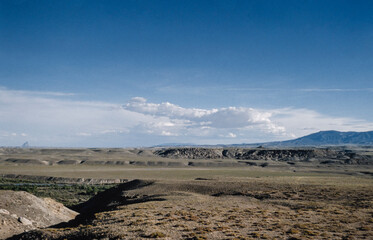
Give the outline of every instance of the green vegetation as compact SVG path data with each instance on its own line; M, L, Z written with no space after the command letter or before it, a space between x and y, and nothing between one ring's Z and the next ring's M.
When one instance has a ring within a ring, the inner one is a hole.
M0 190L5 190L20 191L24 191L28 192L32 194L35 194L37 187L33 185L23 185L7 184L3 184L1 185L0 186Z
M114 186L114 184L97 185L79 184L62 184L39 182L32 182L24 180L0 178L0 190L26 191L38 197L48 197L54 199L59 202L70 208L78 204L86 201L90 198L98 193L110 188Z
M62 165L48 166L26 165L1 165L0 173L5 174L16 174L25 175L48 176L70 178L75 178L78 176L82 178L119 179L162 179L193 180L198 177L209 178L220 178L233 177L237 178L264 177L280 177L284 176L295 177L301 177L308 176L312 177L335 176L346 176L344 169L335 169L332 174L329 169L316 169L317 172L312 171L315 169L299 168L295 172L280 168L244 167L222 167L216 168L212 167L198 168L173 168L167 167L163 168L153 167L105 165ZM364 172L364 167L360 169Z

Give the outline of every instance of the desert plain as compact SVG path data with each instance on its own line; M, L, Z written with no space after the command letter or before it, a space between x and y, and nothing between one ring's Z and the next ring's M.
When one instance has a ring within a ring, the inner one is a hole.
M0 148L0 225L0 238L8 239L217 239L373 239L373 149L369 147L348 146L343 147L293 148L211 148L197 147L104 149L100 148L74 149L29 148Z

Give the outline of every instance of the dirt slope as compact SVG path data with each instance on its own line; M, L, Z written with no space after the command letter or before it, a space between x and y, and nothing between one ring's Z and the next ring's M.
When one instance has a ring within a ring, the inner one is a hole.
M61 204L49 198L42 199L26 192L21 191L17 192L13 191L0 191L0 240L22 232L36 228L45 227L73 219L77 214L77 213L65 207Z
M329 185L299 184L288 182L273 182L266 178L244 182L236 181L201 180L189 181L144 181L136 180L109 190L81 205L80 210L82 215L74 221L51 228L33 231L13 237L12 239L110 239L145 239L149 238L172 239L371 239L373 235L372 203L373 193L369 186L360 184L352 186L339 185L333 186Z

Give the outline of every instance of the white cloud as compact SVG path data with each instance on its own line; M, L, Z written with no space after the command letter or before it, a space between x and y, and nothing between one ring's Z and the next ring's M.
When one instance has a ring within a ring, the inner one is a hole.
M92 136L92 139L101 137L105 134L109 134L114 131L120 133L132 128L143 121L149 121L147 116L122 109L119 105L101 102L77 101L64 98L56 98L49 96L25 93L21 91L11 91L0 89L0 132L5 132L0 139L0 145L18 145L26 136L22 136L23 139L11 138L4 136L5 133L27 133L27 138L33 146L72 146L78 144L84 144L88 136Z
M185 120L184 125L194 128L203 126L207 126L218 129L240 129L254 126L264 131L274 133L280 133L285 131L284 127L273 123L270 118L271 118L272 113L269 111L258 110L251 108L234 107L215 109L184 108L168 102L157 104L153 103L149 103L143 98L136 97L122 107L127 110L157 117L168 117L171 121L180 120Z
M233 107L214 109L184 108L168 102L162 103L148 103L145 98L136 97L131 100L122 107L127 110L144 114L156 118L158 122L154 123L148 124L148 128L154 129L150 133L163 132L167 127L167 132L173 135L202 137L206 138L211 137L228 137L240 139L242 141L260 141L279 140L298 137L317 131L333 129L343 131L367 131L373 129L373 123L367 121L351 118L340 118L323 115L315 111L306 109L294 109L290 108L263 110L259 109L238 107ZM160 121L161 117L169 122ZM179 124L173 124L174 121L179 121Z
M148 103L146 99L141 97L136 97L131 99L128 103L124 105L124 109L132 111L150 115L163 116L178 118L186 119L195 118L200 118L206 115L213 113L217 111L216 109L209 110L194 108L189 108L189 109L178 106L168 102L158 104L154 103Z
M235 138L237 137L237 135L233 133L228 133L228 137Z
M161 134L163 136L177 136L177 134L170 132L166 131L162 131Z
M92 134L90 133L81 132L76 134L78 136L92 136Z
M285 108L281 109L272 110L273 114L273 119L274 121L283 123L287 131L287 133L291 134L295 137L299 137L304 135L318 131L328 130L349 131L373 131L373 123L365 120L352 118L353 117L334 117L321 114L313 110L305 109L301 109Z
M67 96L74 96L77 94L71 93L60 92L44 91L34 91L16 90L10 90L6 88L2 87L0 87L0 91L5 91L9 93L24 95L37 96L37 95L42 96L62 97Z
M312 110L287 108L279 109L261 109L238 107L204 109L198 108L185 108L168 102L160 103L150 103L145 98L139 97L134 98L124 105L101 102L72 100L68 95L35 93L27 91L12 91L0 87L0 145L19 145L26 141L35 146L136 146L153 145L165 142L190 142L202 144L257 142L281 140L302 136L319 130L366 131L373 129L373 123L358 119L327 116Z
M372 92L373 90L373 88L306 88L304 89L299 89L299 91L306 92Z

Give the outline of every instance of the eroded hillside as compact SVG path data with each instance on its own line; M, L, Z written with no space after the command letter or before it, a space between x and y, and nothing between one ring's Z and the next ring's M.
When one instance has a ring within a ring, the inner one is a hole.
M0 190L0 240L22 232L38 228L46 227L73 219L77 214L77 213L65 207L61 204L50 198L39 198L26 192L20 191L8 191Z
M13 164L17 165L21 164L44 165L108 165L170 167L191 167L195 166L202 167L226 167L259 165L266 161L278 162L301 163L306 163L313 162L317 164L373 165L373 150L370 148L356 148L348 149L340 147L330 148L286 148L282 149L270 148L207 148L193 147L191 148L155 148L133 149L47 149L30 148L28 149L16 148L0 148L0 164Z
M289 179L252 179L248 181L216 180L172 181L145 181L137 180L119 185L98 195L79 207L80 214L74 221L57 226L33 231L16 236L11 239L145 239L149 238L172 239L321 239L368 239L373 237L372 202L373 195L368 180L361 180L351 179L347 185L336 182L327 185L310 179L303 178L302 182L297 183Z

